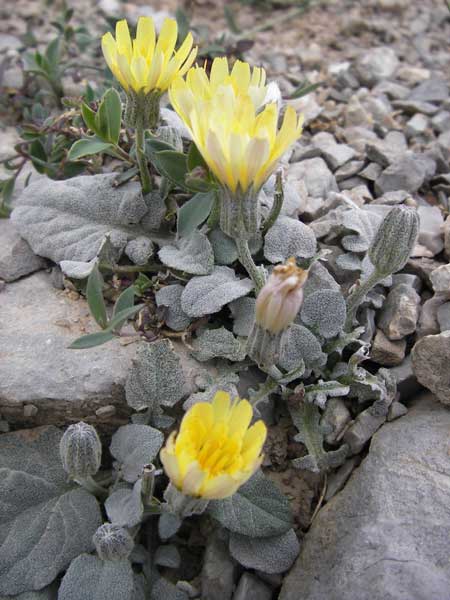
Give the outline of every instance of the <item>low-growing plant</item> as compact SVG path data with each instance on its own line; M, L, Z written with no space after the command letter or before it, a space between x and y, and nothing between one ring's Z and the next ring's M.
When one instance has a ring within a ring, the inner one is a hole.
M13 221L36 252L55 261L85 291L90 310L101 331L75 340L71 347L80 350L113 340L129 318L141 340L126 382L126 402L134 412L130 424L119 427L110 440L112 468L99 471L101 446L95 428L82 422L62 432L51 427L19 447L15 435L1 436L0 465L12 481L24 481L22 486L0 485L0 499L9 508L0 530L0 593L16 594L45 587L64 571L58 598L97 598L100 590L112 599L159 598L186 598L186 586L163 577L163 568L177 570L181 560L179 551L200 519L207 538L217 528L224 532L231 555L245 567L276 574L288 570L299 550L288 500L261 468L267 429L261 417L269 409L287 419L307 451L291 460L292 467L325 474L359 451L385 420L397 389L389 370L373 373L361 365L369 354L359 319L361 306L378 301L378 286L405 265L417 236L418 218L414 209L396 205L384 217L343 202L331 229L344 250L340 263L361 275L346 295L326 268L327 252L318 250L314 230L298 219L298 196L278 170L280 159L302 133L302 120L289 105L283 112L263 69L218 57L208 66L192 66L197 52L189 32L175 51L178 31L175 21L167 20L157 38L151 18L140 18L134 40L125 21L118 22L115 39L108 33L103 40L104 57L126 94L125 127L122 120L123 102L119 92L108 89L97 106L84 101L79 108L89 134L72 143L67 160L92 168L101 152L120 162L119 172L78 176L66 181L30 184L12 215ZM191 394L186 393L187 373L170 338L180 336L198 363L214 361L215 369ZM331 400L341 399L351 416L345 430L337 432L327 418ZM248 400L240 400L236 387L250 370L259 383L248 389ZM159 106L166 88L173 110ZM116 298L111 316L104 298ZM35 523L25 536L23 523ZM180 416L179 402L184 399L185 414Z

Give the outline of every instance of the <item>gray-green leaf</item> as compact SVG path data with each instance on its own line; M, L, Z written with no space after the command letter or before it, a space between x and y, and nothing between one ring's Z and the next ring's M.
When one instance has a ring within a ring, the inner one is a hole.
M59 443L63 433L54 427L47 427L25 432L10 433L0 436L0 542L0 593L12 595L26 591L40 589L53 581L57 575L69 565L71 560L79 554L93 549L92 536L102 521L97 500L85 490L67 483L67 476L62 467L59 455Z
M194 275L207 275L213 270L214 264L214 254L210 243L206 235L196 230L189 238L182 238L174 245L166 245L159 251L158 255L161 261L168 267Z
M110 451L113 457L118 461L121 474L124 480L132 483L139 478L145 465L151 463L155 458L161 447L164 440L163 434L155 428L145 425L132 424L120 427L113 435L111 440Z
M223 500L216 500L210 501L207 511L226 528L233 532L252 537L265 537L279 535L287 532L292 526L292 517L288 501L275 485L260 472L258 472L232 496Z
M229 547L231 555L243 566L250 569L255 569L262 572L272 574L285 572L291 567L299 552L300 546L296 535L292 528L284 534L277 536L262 538L253 538L234 533L230 534L230 540Z
M209 275L201 277L194 277L189 281L184 290L181 299L182 310L188 315L192 317L198 317L217 312L226 304L249 293L253 287L252 281L248 278L238 279L233 269L223 266L219 266Z
M83 554L72 562L61 583L57 600L132 600L134 589L134 577L130 562L126 560L120 561L103 561L95 556Z

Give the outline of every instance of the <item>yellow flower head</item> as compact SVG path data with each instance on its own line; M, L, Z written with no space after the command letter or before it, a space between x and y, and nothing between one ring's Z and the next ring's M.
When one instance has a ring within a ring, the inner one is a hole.
M249 428L253 413L250 403L246 400L236 399L232 404L228 393L219 390L211 403L197 403L184 415L179 433L173 432L169 437L164 448L161 450L160 457L166 472L174 486L186 495L208 499L220 499L230 496L255 473L261 464L263 456L261 452L267 433L265 424L260 420Z
M266 283L259 293L256 302L255 320L257 324L273 334L277 334L286 329L294 320L303 302L303 287L306 282L309 272L296 266L295 258L289 258L285 264L275 266Z
M234 192L238 190L246 192L250 187L257 191L274 171L281 156L302 133L302 119L298 118L292 106L286 109L282 125L278 128L279 109L276 102L263 106L267 92L264 70L256 68L252 71L247 63L237 61L230 74L226 57L213 60L209 79L204 67L193 67L188 71L186 81L179 77L174 80L169 90L170 102L189 130L196 145L209 167L222 185Z
M142 91L146 94L153 90L166 91L175 77L184 75L192 65L197 55L197 48L192 49L193 43L193 35L189 33L178 50L174 51L178 33L178 27L175 20L167 18L164 22L157 40L153 19L149 17L140 17L137 24L136 37L132 42L126 20L118 21L116 25L116 40L109 32L102 37L102 48L105 59L111 71L126 91L132 90L137 93Z

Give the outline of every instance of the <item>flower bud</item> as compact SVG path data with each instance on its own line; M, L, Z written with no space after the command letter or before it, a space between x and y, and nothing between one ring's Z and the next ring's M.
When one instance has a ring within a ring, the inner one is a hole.
M290 258L284 265L279 265L274 268L266 283L259 293L256 301L255 322L247 342L247 351L250 357L261 366L270 367L277 363L281 352L283 333L294 320L303 302L303 288L309 272L297 267L294 258Z
M60 454L64 470L73 478L83 478L96 474L100 466L102 450L101 443L95 428L83 422L80 422L69 427L62 436L60 443Z
M285 330L294 320L303 302L303 287L308 276L308 272L297 267L294 258L289 258L285 265L277 265L273 270L266 283L257 297L256 304L255 320L257 324L272 334L277 334Z
M381 275L386 276L396 272L402 269L408 260L417 237L419 226L419 218L415 209L403 206L395 206L387 215L381 223L369 249L369 257L377 272Z
M97 529L92 538L94 544L100 560L122 560L128 558L134 547L134 543L133 539L126 529L120 526L109 523L105 523Z

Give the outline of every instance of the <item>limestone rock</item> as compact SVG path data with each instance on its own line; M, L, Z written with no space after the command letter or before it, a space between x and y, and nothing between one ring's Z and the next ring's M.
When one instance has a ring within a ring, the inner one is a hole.
M405 284L399 284L392 288L388 295L380 314L378 324L385 334L391 340L400 340L415 331L419 315L420 305L420 297L414 289Z
M412 351L412 363L415 374L419 382L434 393L442 403L450 405L450 331L445 331L439 334L425 336L416 343Z
M394 73L398 66L399 62L397 57L393 49L389 47L379 47L377 48L372 48L360 55L357 61L356 66L357 74L361 82L365 85L373 86L385 79L389 79Z
M35 255L26 241L19 236L11 222L6 219L0 219L0 279L10 282L36 271L46 267L46 261L40 257Z
M406 344L406 340L390 341L381 330L377 330L372 346L371 355L372 360L384 366L396 366L402 363L405 357Z
M369 454L352 476L346 487L320 511L305 539L300 556L284 583L279 600L444 600L449 598L450 568L448 557L450 550L450 492L448 481L450 474L448 431L450 427L450 412L431 399L421 398L405 417L386 424L373 438Z
M74 420L101 421L96 414L97 409L106 405L117 406L117 414L105 421L112 424L124 423L130 411L125 403L123 386L135 352L135 344L124 346L116 340L102 346L86 350L68 350L69 344L79 336L98 330L84 300L71 300L66 293L53 288L49 273L39 272L25 279L7 285L1 293L0 312L0 412L10 421L29 421L35 424L61 424ZM31 420L24 419L23 406L32 403L39 410Z

